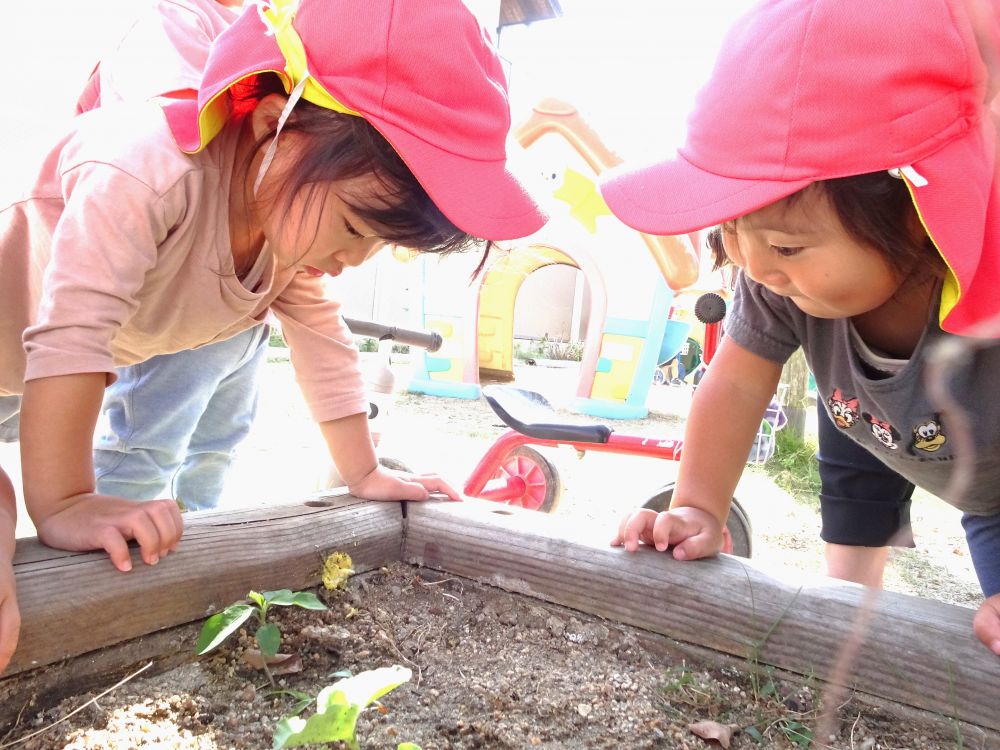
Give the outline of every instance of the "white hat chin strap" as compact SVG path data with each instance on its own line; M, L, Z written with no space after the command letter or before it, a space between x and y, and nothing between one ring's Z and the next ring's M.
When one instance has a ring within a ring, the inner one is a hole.
M266 150L253 186L253 194L256 198L263 179L273 160L276 153L279 136L292 110L301 97L305 88L306 83L309 77L308 70L303 77L291 91L277 122L275 134Z
M905 166L897 168L889 169L888 173L892 176L898 179L906 178L914 187L922 187L928 184L928 180L918 173L913 166Z

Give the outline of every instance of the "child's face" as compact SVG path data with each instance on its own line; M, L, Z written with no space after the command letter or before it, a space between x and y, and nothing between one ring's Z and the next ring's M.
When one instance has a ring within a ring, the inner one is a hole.
M315 276L326 274L336 277L346 268L359 265L371 257L387 243L378 236L378 231L363 220L347 204L379 200L376 190L380 184L375 176L367 176L316 187L314 191L303 190L295 197L287 214L273 215L266 221L264 232L280 263L295 267Z
M832 319L853 317L880 308L898 291L903 279L877 251L859 243L847 233L825 193L819 190L805 190L792 201L780 201L735 221L735 232L723 231L722 236L728 257L750 277L780 296L790 298L800 310L812 316Z

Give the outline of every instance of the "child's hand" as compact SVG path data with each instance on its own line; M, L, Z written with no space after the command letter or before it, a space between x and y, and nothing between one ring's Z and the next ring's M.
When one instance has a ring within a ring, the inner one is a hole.
M637 550L640 543L653 546L659 551L666 551L669 545L674 545L673 557L678 560L689 560L714 555L721 551L723 544L723 529L713 515L703 510L689 506L676 508L658 513L649 509L639 509L625 516L620 523L618 533L611 542L611 546L624 546L626 551L633 552Z
M381 501L412 500L420 501L429 499L431 492L442 493L452 500L461 500L461 496L451 485L437 474L415 474L390 470L380 465L373 471L354 484L348 486L351 495L362 498Z
M974 631L978 638L994 653L1000 656L1000 593L986 599L980 607L975 616L973 622Z
M12 565L8 561L0 563L0 674L7 667L17 645L20 625L20 615L15 594L15 583Z
M152 565L169 552L175 550L183 532L183 523L178 504L173 500L132 501L121 498L88 493L73 497L65 506L36 524L38 537L44 544L59 549L77 551L105 549L115 567L122 571L128 571L133 568L127 542L133 538L139 543L141 556L145 563Z

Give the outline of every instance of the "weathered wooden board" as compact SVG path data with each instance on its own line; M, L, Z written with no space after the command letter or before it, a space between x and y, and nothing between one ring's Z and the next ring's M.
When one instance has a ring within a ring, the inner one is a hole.
M5 677L179 624L198 620L245 596L249 589L300 588L317 583L324 554L335 551L350 553L357 570L366 570L400 558L402 519L399 504L373 502L344 497L323 508L302 503L244 510L197 513L186 517L186 529L178 550L154 566L144 565L133 549L134 569L128 573L117 572L103 552L75 553L53 550L33 540L19 540L14 565L22 624L19 644Z
M899 594L874 592L867 607L865 588L821 577L806 586L791 583L781 573L738 558L727 557L683 563L646 548L632 555L609 547L609 531L574 533L566 518L519 511L496 512L496 505L469 502L460 504L409 504L406 523L404 560L470 578L681 640L804 675L829 681L857 620L869 618L858 654L845 681L858 691L996 730L1000 728L1000 661L972 635L973 610Z

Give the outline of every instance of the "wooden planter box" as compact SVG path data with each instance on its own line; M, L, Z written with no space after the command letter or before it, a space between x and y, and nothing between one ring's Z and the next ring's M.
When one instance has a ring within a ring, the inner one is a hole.
M191 515L179 550L154 566L144 566L135 554L136 568L126 575L114 570L104 554L54 551L31 540L20 540L14 564L23 624L18 651L0 683L0 727L12 721L24 706L24 681L68 687L69 677L81 682L100 671L190 647L191 637L205 617L246 595L248 589L302 588L317 584L323 556L337 550L349 553L358 573L400 560L459 575L743 659L752 654L757 661L802 676L830 681L846 644L859 634L858 653L845 678L852 690L1000 731L1000 659L991 655L972 635L972 610L900 594L877 592L823 577L802 587L751 561L726 556L684 564L648 549L632 555L609 547L607 533L596 539L566 531L565 519L483 503L377 503L348 497L325 502Z

